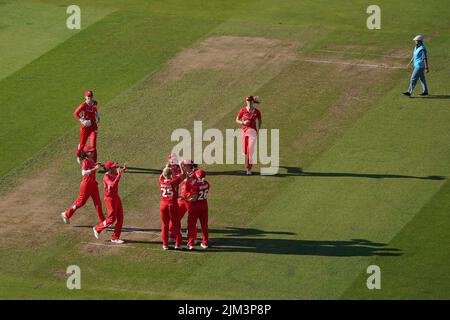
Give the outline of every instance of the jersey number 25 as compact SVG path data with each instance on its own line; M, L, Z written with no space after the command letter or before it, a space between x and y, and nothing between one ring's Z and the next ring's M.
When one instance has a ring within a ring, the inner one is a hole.
M173 197L174 193L173 195L173 190L170 188L161 188L161 192L163 197Z

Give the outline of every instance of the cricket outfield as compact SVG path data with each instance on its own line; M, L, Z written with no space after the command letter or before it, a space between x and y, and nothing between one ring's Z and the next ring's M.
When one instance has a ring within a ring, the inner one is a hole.
M450 136L449 43L444 35L450 24L446 1L378 1L382 23L379 31L366 28L368 1L275 1L203 1L81 1L81 30L67 29L67 2L54 0L4 0L0 2L0 104L2 110L0 172L0 299L449 299L450 227ZM264 129L279 129L279 174L270 176L240 174L243 165L223 164L201 165L211 185L209 201L210 247L207 251L161 251L158 173L174 144L170 135L179 127L194 131L194 121L202 121L203 128L236 129L235 116L248 94L260 95ZM77 196L81 176L75 157L79 126L71 115L88 87L94 90L101 115L98 143L99 160L128 161L133 170L122 178L120 192L124 206L124 245L111 245L106 234L98 241L91 235L96 216L91 200L75 214L70 225L64 225L59 216ZM426 35L431 70L427 76L431 97L419 98L420 84L413 99L404 97L411 70L406 69L414 43L411 39L418 33ZM81 290L68 290L66 269L73 264L81 269ZM369 265L380 266L381 289L369 290L366 284Z

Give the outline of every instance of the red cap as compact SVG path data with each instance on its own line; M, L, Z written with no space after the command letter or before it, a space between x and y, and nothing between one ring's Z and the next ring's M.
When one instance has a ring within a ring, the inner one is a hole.
M246 98L246 102L247 101L253 102L255 100L254 97L255 96L247 96Z
M198 176L196 177L201 179L204 178L206 176L205 171L201 169L199 169L195 171L195 175Z
M91 146L85 146L83 150L85 152L93 152L95 151L95 147Z
M109 169L114 168L116 167L118 163L117 162L113 162L109 160L105 163L104 168L107 170L111 170Z
M93 97L93 91L92 90L88 90L85 92L85 96L88 97Z

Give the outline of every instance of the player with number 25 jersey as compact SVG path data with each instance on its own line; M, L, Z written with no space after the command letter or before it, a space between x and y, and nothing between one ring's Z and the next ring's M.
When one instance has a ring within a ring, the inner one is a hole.
M162 235L163 249L165 250L169 249L169 224L171 224L173 228L173 232L175 236L175 249L180 249L182 244L182 239L180 221L178 215L178 187L184 178L184 174L173 177L172 170L170 167L165 167L159 179L159 183L161 195L160 213L162 224Z

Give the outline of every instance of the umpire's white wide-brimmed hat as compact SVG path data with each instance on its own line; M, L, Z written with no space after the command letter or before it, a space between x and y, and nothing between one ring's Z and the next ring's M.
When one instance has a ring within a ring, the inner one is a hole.
M424 37L422 35L418 35L414 37L413 40L416 41L423 41Z

